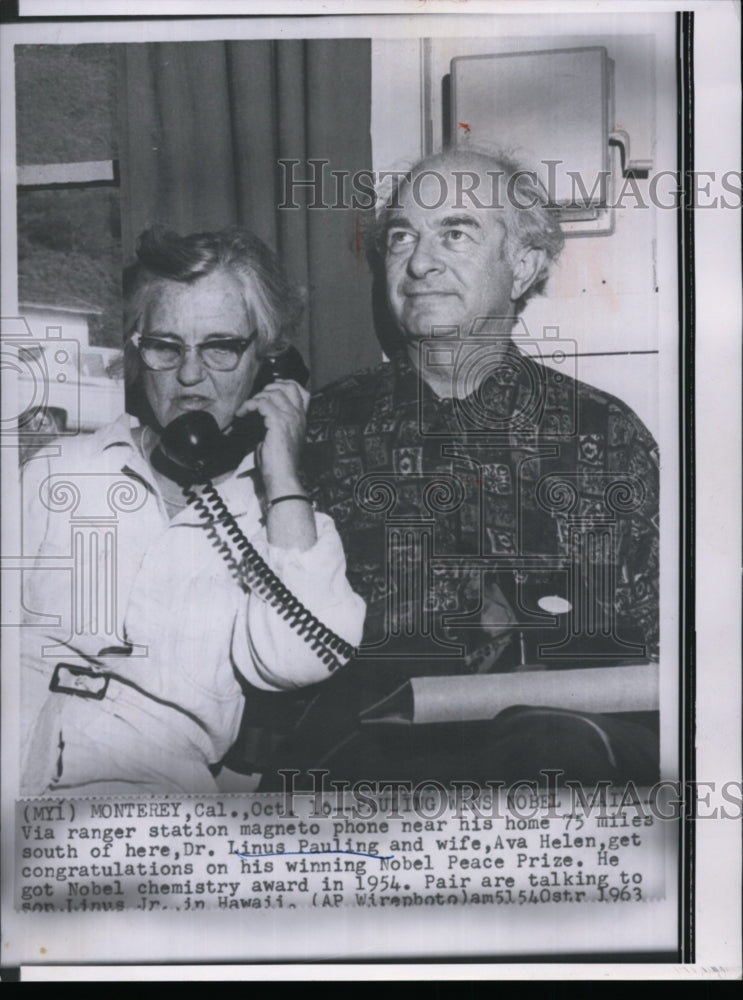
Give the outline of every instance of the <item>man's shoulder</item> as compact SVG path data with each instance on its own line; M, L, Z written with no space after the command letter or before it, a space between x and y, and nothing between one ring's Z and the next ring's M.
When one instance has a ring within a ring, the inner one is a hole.
M343 376L325 386L312 396L312 401L318 400L340 398L376 387L381 383L394 378L395 366L392 361L386 360L372 367Z
M308 424L310 428L319 422L360 423L367 417L379 395L391 391L396 377L396 369L394 364L387 360L378 365L343 377L329 384L314 394L311 399L308 414Z
M657 450L656 441L642 420L629 404L618 396L569 374L539 363L545 388L546 411L556 408L570 411L575 432L579 434L591 434L593 429L606 428L617 441L621 438L627 443L633 440L641 441L649 450Z

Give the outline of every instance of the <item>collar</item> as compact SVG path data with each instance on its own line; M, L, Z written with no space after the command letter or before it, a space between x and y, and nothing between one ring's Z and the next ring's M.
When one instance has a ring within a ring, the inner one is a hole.
M540 376L533 371L535 363L529 355L519 349L512 339L509 339L500 363L488 373L488 377L492 377L499 370L510 373L517 372L515 381L531 386L535 376L540 381ZM420 384L422 397L444 406L450 405L458 399L462 402L478 393L479 389L475 390L466 397L439 397L413 366L405 349L392 355L390 359L398 378L405 381L412 379Z
M138 419L125 412L113 422L99 429L91 439L93 458L101 456L102 464L111 463L116 469L126 475L135 475L156 496L161 499L161 494L149 463L141 453L134 440L133 431L142 426ZM217 489L223 496L233 514L238 515L246 512L249 491L242 487L236 490L233 485L237 479L253 478L255 470L255 455L251 451L243 459L233 474L218 484Z
M115 448L121 448L137 452L133 437L133 430L140 426L140 422L134 417L125 412L113 422L99 429L91 439L94 454L101 454Z

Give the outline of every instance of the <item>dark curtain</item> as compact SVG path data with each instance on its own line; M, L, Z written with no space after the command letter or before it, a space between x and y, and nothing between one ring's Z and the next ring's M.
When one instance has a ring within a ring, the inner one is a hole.
M128 44L121 47L120 152L124 258L131 259L138 233L157 221L183 234L239 224L251 229L280 255L292 279L307 291L307 304L298 344L312 372L312 385L315 389L340 376L378 362L381 350L373 332L370 277L360 238L361 212L340 208L309 208L315 197L311 189L297 186L286 199L286 175L278 160L297 160L293 175L299 180L311 177L308 160L326 160L324 203L336 206L336 180L330 171L356 172L371 169L370 111L372 90L369 40L289 40L269 41ZM299 208L279 208L283 202L294 202ZM346 185L347 198L353 193L350 179Z

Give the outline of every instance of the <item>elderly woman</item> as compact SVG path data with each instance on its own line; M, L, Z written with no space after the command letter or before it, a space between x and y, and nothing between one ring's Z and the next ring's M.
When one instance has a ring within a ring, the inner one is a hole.
M22 782L24 794L83 794L135 792L203 792L216 790L213 771L236 737L249 686L267 690L293 688L325 680L360 639L365 605L347 584L343 549L330 518L315 513L298 476L308 394L297 382L281 377L252 394L264 358L284 349L299 312L297 297L271 252L248 231L233 230L182 237L156 230L143 233L127 291L126 357L137 418L125 415L91 436L63 443L59 457L35 457L24 472L25 521L40 568L30 573L25 598L31 621L49 624L24 629L24 729L28 734ZM210 414L225 437L213 436L200 463L214 485L189 485L188 461L163 448L163 432L177 417ZM255 450L242 437L241 418L259 413L265 437ZM264 564L246 559L251 543ZM82 506L91 517L80 521Z

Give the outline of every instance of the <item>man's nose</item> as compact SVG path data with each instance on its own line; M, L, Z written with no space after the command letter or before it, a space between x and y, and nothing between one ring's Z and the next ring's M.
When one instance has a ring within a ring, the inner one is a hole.
M407 267L409 274L416 278L423 278L432 273L436 273L443 270L443 264L439 255L437 245L434 237L421 236L417 241L413 251L409 258Z
M177 371L178 381L185 385L192 385L197 384L204 379L206 373L206 369L198 350L191 350L185 351Z

